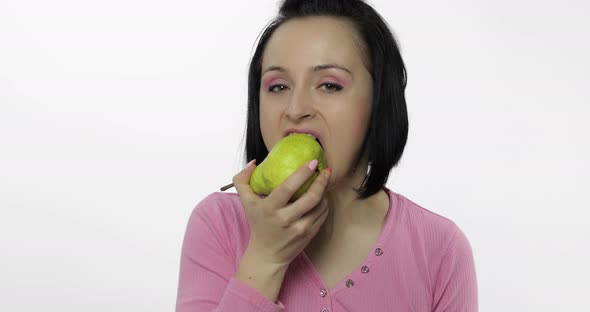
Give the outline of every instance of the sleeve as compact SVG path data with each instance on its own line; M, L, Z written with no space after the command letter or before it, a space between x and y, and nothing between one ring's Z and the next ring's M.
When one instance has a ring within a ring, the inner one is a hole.
M457 228L444 256L443 257L437 278L435 282L433 312L478 312L478 292L474 260L471 247L467 238L461 230Z
M222 211L232 207L224 207L212 194L202 200L194 209L189 219L182 246L176 308L176 312L256 312L275 312L284 311L284 306L280 301L274 303L254 289L242 283L233 277L236 269L232 259L229 232L232 227L230 221L224 220Z

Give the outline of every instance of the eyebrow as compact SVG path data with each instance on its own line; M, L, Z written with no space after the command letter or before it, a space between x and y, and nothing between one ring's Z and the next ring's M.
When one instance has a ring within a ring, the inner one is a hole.
M342 66L335 64L323 64L315 66L309 70L315 72L328 69L339 69L348 72L352 76L352 72L346 68ZM263 75L267 72L272 71L286 72L288 71L284 68L279 66L269 66L268 68L263 71L261 75Z

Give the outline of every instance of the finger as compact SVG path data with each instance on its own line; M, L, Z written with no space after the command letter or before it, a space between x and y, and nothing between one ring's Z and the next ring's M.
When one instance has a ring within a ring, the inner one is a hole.
M317 216L315 218L312 223L311 228L311 229L312 236L316 236L315 235L321 227L322 225L325 221L326 220L329 213L329 209L330 209L327 203L326 203L324 208L321 213Z
M324 210L328 207L326 198L323 198L318 205L317 205L299 218L299 220L301 220L306 223L315 223Z
M295 221L299 219L319 204L323 197L324 192L327 186L331 172L331 171L328 167L326 170L322 171L314 181L308 190L298 200L294 202L288 207L281 212L286 213L286 219Z
M285 206L301 186L312 176L316 169L318 164L318 160L312 160L307 162L302 165L293 173L288 177L277 187L270 193L267 199L273 202L280 207Z
M327 217L329 208L328 209L327 199L323 199L320 203L301 218L294 223L293 226L312 236L314 236L317 232Z
M329 207L327 203L320 215L315 218L312 224L312 226L317 226L317 228L315 232L313 233L317 232L317 229L319 229L326 219L330 208Z
M250 178L253 172L256 167L256 160L254 159L247 164L245 168L233 177L232 181L241 199L249 201L259 198L251 189L249 184Z

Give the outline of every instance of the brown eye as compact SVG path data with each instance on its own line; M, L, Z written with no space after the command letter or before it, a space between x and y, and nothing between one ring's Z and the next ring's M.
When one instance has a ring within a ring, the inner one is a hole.
M320 85L321 88L328 92L336 92L341 90L344 88L340 85L335 83L324 83Z
M269 86L268 91L271 92L278 92L283 91L288 89L289 88L285 85L283 84L276 84Z

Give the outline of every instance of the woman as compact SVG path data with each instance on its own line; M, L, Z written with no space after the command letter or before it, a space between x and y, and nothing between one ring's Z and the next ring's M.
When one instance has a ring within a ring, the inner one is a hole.
M453 222L427 210L385 187L390 170L399 162L406 142L408 123L404 93L406 82L405 68L393 35L377 12L361 0L283 1L278 18L264 30L250 65L246 153L250 164L232 178L238 194L214 192L199 203L190 218L183 243L177 304L177 312L203 311L477 311L477 287L472 252L467 238ZM329 168L320 174L306 193L294 202L288 202L292 195L315 171L317 164L315 160L305 164L266 197L262 198L251 191L248 182L257 162L261 163L275 143L292 132L310 133L318 138L325 152Z

